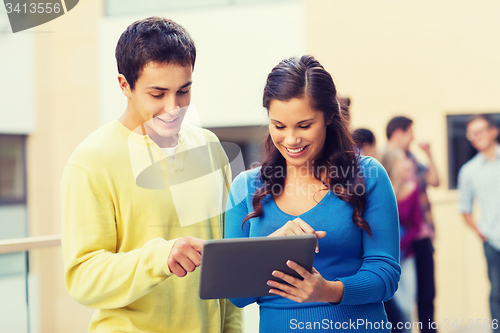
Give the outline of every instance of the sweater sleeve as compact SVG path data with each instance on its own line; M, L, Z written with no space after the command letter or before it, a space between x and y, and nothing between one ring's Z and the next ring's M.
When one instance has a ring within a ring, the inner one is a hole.
M248 207L248 202L251 202L251 197L253 193L249 193L249 186L247 178L248 173L242 173L235 178L231 187L228 200L226 207L227 209L225 219L225 238L240 238L249 237L250 231L249 222L247 221L242 227L242 222L246 215L247 215L251 212ZM228 299L235 305L241 308L258 300L258 297L250 297L248 298L234 298Z
M221 303L225 308L224 322L223 329L223 333L244 333L243 316L243 310L239 308L232 304L229 300L225 299L220 299Z
M366 205L362 216L368 223L372 232L372 237L362 230L363 261L360 268L356 274L338 279L344 284L344 291L343 300L338 304L353 305L380 302L390 299L397 289L401 271L399 264L399 229L397 205L393 189L388 176L385 170L378 161L371 159L368 163L364 164L361 171L364 176L366 195Z
M86 170L76 165L68 164L64 171L61 187L62 211L62 245L65 267L65 283L70 294L77 302L90 307L104 309L119 308L127 305L147 294L166 278L171 275L167 262L170 252L175 240L167 241L161 238L156 238L149 241L140 248L124 253L117 253L117 236L114 207L111 197L104 192Z

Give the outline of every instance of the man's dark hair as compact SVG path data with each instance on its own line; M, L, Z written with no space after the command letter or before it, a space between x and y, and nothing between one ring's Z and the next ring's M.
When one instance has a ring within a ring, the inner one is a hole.
M375 141L375 137L373 133L369 130L364 128L359 128L359 129L354 130L352 135L353 139L357 146L361 148L364 144L374 145Z
M410 119L406 117L402 116L398 116L391 119L388 124L386 130L386 134L388 139L390 139L394 132L398 129L405 131L412 125L413 121Z
M193 40L186 30L180 25L168 19L157 17L151 17L137 21L128 26L119 39L115 52L117 63L119 73L124 75L132 91L145 65L152 61L161 64L177 64L183 66L189 65L194 67L196 56L196 49Z
M477 114L479 115L475 115L471 116L467 121L466 126L467 128L471 122L476 120L478 119L482 119L486 121L488 125L488 127L497 127L495 122L491 116L487 114Z

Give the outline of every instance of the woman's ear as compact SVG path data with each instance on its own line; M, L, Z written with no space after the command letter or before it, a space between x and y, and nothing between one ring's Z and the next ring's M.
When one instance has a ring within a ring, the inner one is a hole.
M327 116L325 120L326 126L328 126L332 123L334 116L335 115L332 115L328 117Z

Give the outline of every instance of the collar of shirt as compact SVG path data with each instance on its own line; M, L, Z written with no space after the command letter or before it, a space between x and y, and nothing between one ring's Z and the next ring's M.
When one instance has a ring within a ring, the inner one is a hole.
M493 162L496 161L500 160L500 144L497 144L495 152L495 156L494 159L490 160L489 161L483 153L479 153L478 155L478 159L483 163Z

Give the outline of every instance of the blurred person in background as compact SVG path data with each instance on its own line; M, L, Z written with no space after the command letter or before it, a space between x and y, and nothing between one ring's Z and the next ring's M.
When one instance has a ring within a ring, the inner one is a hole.
M400 264L402 270L398 290L392 299L386 302L385 305L388 317L393 326L393 332L409 332L412 330L404 327L405 323L411 322L411 317L413 306L416 300L416 272L414 251L412 245L420 231L424 222L422 211L419 200L419 190L412 162L406 155L403 150L396 148L387 148L380 156L380 161L386 170L389 176L395 192L398 207L400 227L400 241L401 255Z
M436 166L431 152L430 143L419 143L419 146L427 156L428 161L428 165L426 166L419 162L410 150L410 145L414 139L412 126L413 120L403 116L399 116L391 119L386 128L386 132L388 140L387 148L397 148L403 150L408 158L412 161L416 174L419 193L419 199L425 222L422 227L413 244L413 250L415 255L417 278L417 301L419 321L423 324L422 332L436 332L427 324L434 322L434 301L436 292L435 287L433 247L432 240L435 235L434 225L431 210L431 206L427 194L427 185L435 187L439 186L439 178Z
M467 139L479 153L461 167L458 178L459 200L459 209L463 216L465 221L476 233L483 243L491 289L489 301L492 320L496 321L496 326L492 326L495 333L500 332L498 325L500 318L500 147L498 143L498 128L491 117L487 115L477 115L468 120L466 130ZM472 215L474 199L479 202L481 213L481 218L477 224Z
M369 156L377 158L376 140L374 135L369 129L360 128L353 131L353 139L357 146L361 155Z
M341 114L344 118L349 126L350 126L350 122L351 118L350 115L350 111L351 99L348 97L343 97L339 96L338 99L339 104L340 108Z
M219 142L213 133L183 122L191 96L192 74L196 56L195 45L187 31L175 22L163 18L151 17L133 23L123 32L118 42L115 53L118 67L118 83L127 100L127 107L122 116L98 129L84 140L76 149L65 166L61 187L62 211L62 248L64 257L66 286L71 296L80 303L96 309L89 325L89 332L173 332L229 332L238 333L242 331L242 315L240 310L226 300L200 300L198 292L200 275L193 271L200 265L202 248L206 239L222 237L222 215L204 215L203 219L191 221L191 225L181 225L181 211L175 201L173 180L194 175L185 173L201 165L210 165L210 160L203 160L200 154L192 153L193 148ZM212 174L218 179L210 186L194 186L192 190L215 199L209 203L195 201L187 196L180 198L189 205L187 209L205 212L222 210L225 198L217 196L214 188L226 186L225 178L230 176L219 169ZM135 177L138 166L149 167L142 170L158 170L150 183L153 187L142 187ZM227 166L227 156L221 151L213 160Z

